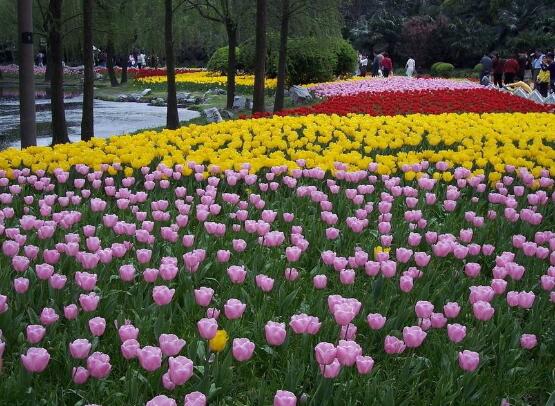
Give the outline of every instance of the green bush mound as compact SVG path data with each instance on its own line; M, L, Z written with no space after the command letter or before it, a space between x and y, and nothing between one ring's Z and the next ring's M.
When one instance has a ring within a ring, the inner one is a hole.
M455 68L452 64L443 62L437 62L432 65L431 70L431 75L435 77L440 77L447 78L451 77Z
M212 55L208 62L206 67L208 71L220 72L224 75L227 74L228 58L229 52L227 47L223 47L217 49ZM236 52L237 68L242 70L241 61L241 48L236 46Z

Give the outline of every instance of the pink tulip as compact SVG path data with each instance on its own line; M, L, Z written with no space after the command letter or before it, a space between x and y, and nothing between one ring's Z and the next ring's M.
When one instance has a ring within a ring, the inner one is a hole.
M273 406L296 406L297 404L297 397L291 392L283 390L277 390L277 391L274 397Z
M322 374L325 378L330 379L336 378L339 374L341 370L341 365L339 361L340 360L334 359L333 362L327 365L320 365L320 370Z
M84 312L92 312L96 310L98 306L100 299L100 297L94 292L92 292L87 295L81 294L79 297L79 302Z
M175 400L166 396L167 395L158 395L146 403L146 406L177 406L177 404Z
M406 346L410 348L416 348L420 346L423 342L427 335L427 333L423 331L420 327L416 326L410 327L404 327L403 332L403 340Z
M447 323L447 318L442 314L444 313L432 313L432 316L430 317L431 325L432 328L444 328Z
M456 323L454 324L448 324L447 326L447 330L448 336L451 341L455 343L459 343L460 342L465 338L466 334L466 326L464 326Z
M518 293L518 306L524 309L529 309L532 307L535 300L535 294L531 291L529 292L523 291Z
M264 292L270 292L273 288L274 283L274 279L271 278L265 275L260 274L255 277L255 279L256 285Z
M143 279L148 283L152 283L156 282L156 278L157 279L160 272L158 269L148 268L143 271ZM164 279L167 280L172 280L170 279Z
M87 358L87 369L92 377L98 379L104 379L110 374L112 367L110 363L110 357L106 354L99 352L95 352Z
M152 296L155 303L159 306L166 305L170 303L175 293L175 289L170 289L166 286L163 285L159 286L155 286L153 290Z
M294 281L299 278L299 273L297 269L295 268L286 268L284 273L285 277L288 281Z
M206 340L209 340L215 337L218 329L218 324L216 320L212 318L202 318L197 323L197 327L202 338Z
M356 366L358 373L362 375L370 373L372 370L374 365L374 361L372 357L360 355L356 357Z
M287 335L285 327L285 323L281 323L270 321L269 320L266 324L264 329L265 333L266 340L268 344L274 346L278 346L282 345L285 341Z
M339 340L339 344L337 345L336 352L337 359L338 359L342 366L353 366L355 363L358 356L362 355L362 348L355 341Z
M25 355L21 355L21 361L23 365L28 372L35 373L40 373L44 371L47 367L50 360L50 354L46 349L42 348L31 347L27 351Z
M224 306L224 313L227 318L231 320L237 319L241 317L244 312L246 308L246 304L243 303L237 299L232 298L227 301Z
M175 385L182 385L188 381L192 377L193 373L193 362L189 359L183 356L179 356L177 357L170 357L168 361L169 363L169 368L168 372L171 380Z
M369 313L367 317L367 321L371 329L375 330L379 330L384 326L386 321L386 317L382 316L381 314L375 313Z
M448 302L443 308L445 316L450 319L455 318L459 315L461 309L460 305L456 302Z
M221 263L225 263L229 261L231 254L232 253L228 250L218 250L216 255L217 261Z
M489 320L493 317L495 310L491 305L490 303L483 301L477 301L472 305L474 316L479 320L485 321Z
M413 288L413 278L409 276L401 276L399 284L400 284L400 290L406 293L410 292Z
M96 317L94 318L89 320L88 324L92 335L98 337L103 335L105 331L106 327L106 322L104 318L100 317Z
M215 291L211 288L206 287L202 287L194 290L194 294L196 303L200 306L207 307L210 303L212 299L214 292Z
M42 324L47 326L53 324L58 321L59 317L55 310L51 308L43 308L41 312L40 319L40 320Z
M77 339L69 344L69 349L72 357L76 359L84 359L88 357L91 349L93 345L86 339Z
M133 359L137 357L137 352L140 348L140 346L139 342L135 339L128 339L121 344L120 349L123 357L128 360Z
M75 384L80 385L84 384L88 381L90 374L88 370L85 368L80 366L78 367L73 367L72 372L72 380Z
M431 303L427 301L418 301L415 306L415 310L417 317L422 318L430 318L432 313L434 309L434 305Z
M207 400L206 396L202 393L197 391L185 395L184 404L184 406L204 406L207 404Z
M458 353L458 358L459 366L464 370L468 372L474 372L478 367L480 360L479 353L467 350L463 351Z
M245 280L247 273L247 272L243 266L237 266L233 265L235 266L231 266L227 269L227 273L232 283L237 284L242 284Z
M74 320L77 316L79 311L77 306L75 304L71 304L69 305L64 307L64 317L69 320Z
M232 352L233 356L237 361L242 362L249 360L253 355L255 347L255 344L246 338L234 338L232 346Z
M135 269L133 265L127 264L126 265L122 265L119 269L119 275L121 280L125 282L132 282L135 276Z
M125 324L119 327L118 332L118 334L122 343L130 339L137 339L137 338L139 334L139 329L134 326L127 320Z
M23 294L27 292L29 288L29 279L25 278L17 278L15 279L14 280L14 290L19 294Z
M26 328L26 337L27 341L31 344L36 344L43 340L46 330L43 326L39 325L28 325Z
M530 349L534 348L537 344L537 339L536 335L532 334L523 334L520 338L520 344L522 348L530 350Z
M404 342L396 337L387 335L385 338L384 343L384 349L387 354L399 354L405 351L406 346Z
M136 353L141 367L147 371L152 372L160 368L162 361L162 352L160 348L151 346L146 346L136 351Z

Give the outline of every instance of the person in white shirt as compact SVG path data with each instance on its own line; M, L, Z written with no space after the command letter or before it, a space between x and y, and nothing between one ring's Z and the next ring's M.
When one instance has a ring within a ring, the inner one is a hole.
M363 54L360 60L360 66L361 76L365 77L367 72L368 60L367 56Z
M141 69L146 66L146 57L143 51L138 55L137 60L138 58L137 64L139 69Z
M411 57L410 56L406 64L406 76L408 77L412 77L414 73L415 69L415 60Z

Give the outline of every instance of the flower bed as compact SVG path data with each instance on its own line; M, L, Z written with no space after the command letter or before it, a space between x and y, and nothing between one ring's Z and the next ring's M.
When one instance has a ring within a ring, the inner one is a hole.
M376 116L388 116L420 113L425 114L437 114L457 112L491 113L498 112L549 112L555 110L554 106L541 104L507 93L489 89L481 88L479 89L445 90L433 91L414 91L400 92L390 91L375 93L360 93L349 96L333 96L325 99L321 102L311 106L288 109L276 114L283 115L333 114L344 115L352 113ZM271 112L252 115L256 118L270 116Z
M361 105L366 113L404 112L413 92L332 97L314 108L331 114L246 119L72 144L0 151L0 391L2 404L206 405L331 405L388 404L514 404L549 404L553 365L555 286L555 134L553 113L456 113L377 116L349 113ZM418 109L465 109L454 95L463 93L485 110L492 107L489 90L423 91Z
M315 93L319 97L342 96L351 96L360 93L377 93L395 91L395 92L418 91L447 90L476 89L481 88L479 84L465 80L461 80L418 78L411 78L400 76L396 76L388 78L365 78L365 80L351 80L309 85L306 87Z
M227 83L227 77L214 72L200 71L201 72L181 73L176 75L176 83L178 87L189 88L207 89L214 86L225 87ZM136 81L137 84L152 86L156 86L158 85L165 86L167 80L166 76L150 76L146 77L139 77ZM235 79L237 88L247 91L252 90L254 83L254 75L237 75ZM276 79L266 79L265 85L266 89L275 89L277 81Z

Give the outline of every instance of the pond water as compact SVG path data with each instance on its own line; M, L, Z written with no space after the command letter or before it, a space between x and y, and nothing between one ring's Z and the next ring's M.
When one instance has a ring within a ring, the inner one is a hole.
M152 127L164 127L166 120L166 108L151 106L142 103L120 102L113 102L94 100L95 136L103 138L116 135L120 135ZM19 104L17 88L9 87L0 88L0 149L12 147L20 148L19 135ZM50 102L46 90L38 90L36 100L37 145L49 145L51 141L51 131L50 127L51 121ZM66 117L70 141L78 141L80 136L82 98L77 90L67 90L65 99ZM186 121L200 116L199 112L185 109L179 109L179 116L181 121Z

